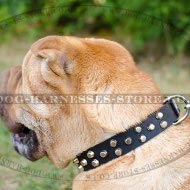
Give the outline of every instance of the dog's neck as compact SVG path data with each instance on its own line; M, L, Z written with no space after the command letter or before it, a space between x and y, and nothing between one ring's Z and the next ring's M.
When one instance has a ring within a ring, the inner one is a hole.
M162 106L162 102L159 98L159 96L162 97L159 93L159 91L156 87L151 79L147 79L147 81L144 81L144 85L142 87L141 77L142 73L138 73L138 75L133 74L133 75L122 80L118 79L121 86L127 86L127 88L123 88L118 94L123 94L122 98L126 101L122 104L117 103L115 104L102 104L86 106L87 114L89 118L90 115L91 123L87 126L93 126L89 128L92 129L90 133L91 134L87 133L87 137L93 136L92 140L87 143L83 146L83 150L79 149L77 155L89 148L121 132L123 132L134 126L135 126L145 120L147 116L153 113L158 110ZM107 85L106 90L101 88L96 94L115 94L116 92L111 89L117 89L117 86L111 86ZM139 97L142 98L142 103L136 102ZM128 78L132 78L134 80L129 81Z
M168 181L173 180L173 184L168 183L167 185L171 185L168 189L172 188L172 185L178 184L180 180L179 178L171 178L170 173L174 173L184 175L187 166L184 166L183 161L188 163L188 158L187 154L190 140L190 129L189 127L190 119L177 126L173 126L165 131L165 132L159 135L150 142L147 143L135 150L111 162L96 168L87 172L83 172L79 174L76 178L73 186L83 187L83 181L87 180L87 183L96 186L97 179L103 187L106 183L105 189L110 186L104 181L114 181L115 185L120 185L120 178L125 177L126 184L123 186L128 187L133 186L137 187L137 180L139 189L143 184L148 188L157 183L156 181L150 183L147 181L142 180L142 184L138 179L145 177L150 178L156 180L160 178L160 175L165 175L164 173L165 171L168 175L164 176ZM160 189L165 188L165 184L159 182ZM158 110L156 105L156 107L154 111ZM143 170L143 173L139 175L138 173L141 173ZM113 184L111 184L111 188L113 188ZM179 160L175 161L177 157ZM154 172L148 172L152 170ZM157 171L155 169L158 167Z
M182 148L185 143L186 145L189 141L188 133L190 137L190 130L186 128L182 132L181 129L182 128L179 124L179 127L173 127L169 129L165 132L139 148L129 153L106 164L89 171L80 173L76 179L75 184L79 185L77 181L89 180L89 184L93 182L95 186L97 180L101 180L103 184L105 178L101 179L102 175L106 176L107 173L108 179L111 174L117 174L120 170L120 173L124 171L127 172L136 168L141 168L147 164L154 163L158 160L162 159L164 155L166 155L176 151L178 148ZM94 118L106 132L99 138L97 138L96 143L97 144L106 139L107 139L117 133L122 132L139 123L143 121L150 114L156 111L161 107L162 107L162 103L154 104L149 103L145 104L133 104L119 105L115 105L113 109L108 108L109 106L105 107L104 111L99 113L100 114L99 118ZM154 94L159 95L159 92L155 86L151 79L144 82L144 87L142 84L141 77L134 79L134 76L133 80L129 82L134 89L139 89L139 93L131 88L127 88L127 92L131 94L140 94L141 91L145 94ZM178 138L178 134L179 135L183 136L184 141ZM139 176L137 176L137 179L133 181L135 186L137 180L139 180ZM121 94L126 94L126 91L122 91ZM126 79L123 83L127 83ZM94 145L96 144L92 144L89 148ZM127 179L125 183L129 182ZM159 175L154 177L160 177ZM116 86L113 88L117 88ZM161 170L163 169L161 166ZM93 180L97 177L97 179ZM172 140L175 139L175 141ZM157 148L160 147L160 149ZM113 183L112 186L113 189Z
M95 146L85 151L76 158L74 162L79 168L79 169L87 171L94 168L98 167L103 164L107 163L123 155L127 154L131 151L141 146L148 141L155 137L161 133L173 124L177 120L179 116L179 112L177 107L174 102L166 102L161 109L157 110L157 112L147 116L146 120L138 124L138 126L134 126L127 131L122 132Z

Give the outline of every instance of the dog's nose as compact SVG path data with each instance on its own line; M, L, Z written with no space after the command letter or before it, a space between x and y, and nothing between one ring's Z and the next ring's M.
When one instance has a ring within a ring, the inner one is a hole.
M5 101L6 97L11 97L9 96L15 95L18 84L22 76L22 71L21 66L16 66L12 68L5 71L1 74L0 75L0 95L2 98L0 99L4 101L0 101L0 116L4 123L6 128L10 131L16 130L18 127L19 126L15 123L16 119L16 118L13 107L15 107L15 104L11 103L9 103Z
M11 133L11 139L13 146L17 153L21 154L23 156L32 161L36 161L35 152L37 150L39 143L38 145L38 140L35 132L25 127L18 133Z

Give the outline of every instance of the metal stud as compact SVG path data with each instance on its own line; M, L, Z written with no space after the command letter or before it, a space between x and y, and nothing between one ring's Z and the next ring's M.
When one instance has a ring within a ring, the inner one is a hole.
M87 154L88 159L89 158L93 158L94 156L94 152L92 151L88 151Z
M81 165L79 166L78 167L78 168L80 172L84 171L84 169L82 165Z
M91 164L92 164L93 167L95 167L99 166L99 161L96 159L94 159Z
M155 125L153 124L149 124L151 125L147 126L147 128L149 131L153 131L155 129Z
M79 164L79 162L78 158L75 158L73 161L74 164L77 165Z
M146 136L145 135L141 135L139 139L143 144L146 140Z
M158 119L162 119L163 117L163 113L161 112L157 112L156 115L157 120Z
M160 124L161 128L163 128L163 129L167 127L168 123L165 121L161 121Z
M135 128L135 132L140 133L142 130L143 129L139 126L138 126L136 127Z
M110 141L110 146L112 147L116 147L117 143L117 141L113 139Z
M82 159L84 160L80 160L82 161L80 162L82 166L86 166L87 164L87 160L86 159Z
M121 156L122 154L122 149L119 148L115 150L115 154L118 156Z
M108 154L106 150L104 150L100 152L100 156L103 158L105 158Z
M125 139L125 143L128 145L130 145L132 143L132 139L133 138L129 137Z

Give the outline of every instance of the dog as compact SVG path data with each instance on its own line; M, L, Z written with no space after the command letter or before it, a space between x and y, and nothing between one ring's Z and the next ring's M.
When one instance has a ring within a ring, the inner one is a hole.
M132 55L122 46L115 42L103 39L84 38L61 36L49 36L39 40L32 45L25 57L21 66L16 66L6 71L1 75L0 94L5 96L17 94L35 97L40 103L18 103L0 104L0 114L5 126L10 132L13 145L15 150L20 154L30 160L34 161L46 156L60 169L64 168L78 155L89 148L106 140L119 133L121 133L146 120L147 116L153 113L162 107L162 103L152 104L99 104L87 103L83 104L77 103L59 103L55 104L51 103L45 103L41 95L47 94L56 95L66 94L79 96L84 94L95 95L120 94L144 94L161 95L161 94L154 81L149 75L139 70L135 64ZM182 149L188 148L190 140L190 120L188 119L178 125L174 125L148 142L130 152L96 168L88 171L83 171L76 176L73 182L73 190L112 190L135 190L140 189L145 190L180 190L190 189L190 155L188 151L183 155L176 159L155 169L146 170L145 166L158 165L158 162L169 159L168 156L178 152ZM118 175L125 171L133 171L130 175L126 176ZM104 175L104 179L95 177ZM138 172L142 167L144 172Z

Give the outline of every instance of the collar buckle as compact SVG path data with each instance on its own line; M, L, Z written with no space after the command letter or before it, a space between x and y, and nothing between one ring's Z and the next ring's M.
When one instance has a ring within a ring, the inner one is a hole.
M185 105L184 109L186 110L186 111L183 117L179 118L176 122L173 122L174 125L176 125L182 122L183 121L189 116L190 112L190 101L187 100L184 96L180 95L171 95L173 96L169 96L164 100L163 104L164 103L172 101L176 106L177 104L175 100L178 99L182 100L182 101Z

